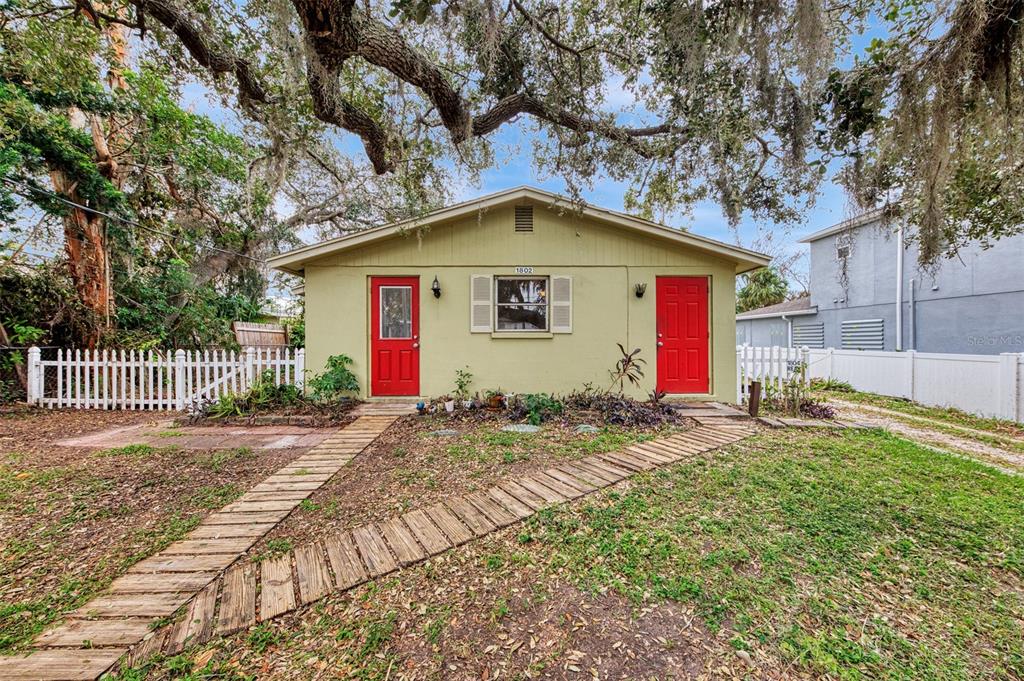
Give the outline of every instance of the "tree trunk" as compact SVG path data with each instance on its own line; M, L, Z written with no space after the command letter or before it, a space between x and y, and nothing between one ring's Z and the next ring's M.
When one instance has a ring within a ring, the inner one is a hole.
M96 213L72 206L63 220L65 244L70 274L80 301L91 314L90 329L81 341L86 347L95 348L103 332L110 329L115 300L111 286L110 251L107 236L106 218ZM105 133L103 122L98 116L90 115L88 120L82 120L82 112L73 109L69 116L73 123L77 120L84 127L88 124L94 145L98 170L117 190L122 187L124 179L111 147L125 148L124 129L108 120L107 130L121 130L121 133ZM123 74L127 64L127 49L126 30L124 26L108 23L103 30L114 61L107 75L107 83L113 89L124 89L128 86ZM59 170L51 170L50 175L55 191L74 204L88 205L88 201L78 193L75 183Z

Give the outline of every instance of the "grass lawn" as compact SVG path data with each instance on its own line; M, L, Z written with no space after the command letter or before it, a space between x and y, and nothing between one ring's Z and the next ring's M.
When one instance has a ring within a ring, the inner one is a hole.
M195 672L194 678L292 677L387 678L589 678L655 678L1020 679L1024 671L1024 480L971 461L937 453L877 431L810 432L773 431L691 461L634 478L627 483L556 509L383 580L332 597L278 621L124 674L123 678L167 678Z

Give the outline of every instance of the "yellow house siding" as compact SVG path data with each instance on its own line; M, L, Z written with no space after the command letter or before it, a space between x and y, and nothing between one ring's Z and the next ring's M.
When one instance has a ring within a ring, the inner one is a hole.
M510 392L569 392L590 383L603 390L609 383L608 371L618 358L617 341L630 350L638 346L646 363L644 385L630 392L640 398L654 389L656 375L655 330L656 276L710 276L710 392L703 399L735 401L734 263L609 226L549 212L539 204L534 207L534 233L515 233L512 206L491 210L468 220L433 226L418 239L412 234L323 258L305 267L307 367L320 372L330 354L350 355L365 395L369 385L369 276L418 276L420 280L420 383L423 396L437 396L453 390L455 370L467 366L474 375L473 391L499 387ZM533 266L537 276L568 275L573 277L573 332L543 337L501 338L485 333L470 333L470 279L473 274L514 275L514 266ZM436 275L444 293L435 300L429 286ZM634 297L635 283L647 283L644 299Z

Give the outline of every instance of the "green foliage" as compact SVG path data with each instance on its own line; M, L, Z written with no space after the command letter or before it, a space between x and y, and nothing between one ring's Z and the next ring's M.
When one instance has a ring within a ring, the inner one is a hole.
M638 386L644 376L642 367L646 364L645 359L638 357L642 349L636 348L631 352L627 352L621 343L616 343L621 355L613 370L609 371L612 380L609 390L613 389L618 384L619 392L624 392L624 383L628 380L633 386Z
M469 389L473 380L473 375L469 370L468 366L464 368L456 370L455 389L455 396L459 399L466 400L469 395Z
M757 270L752 273L741 275L737 295L736 312L742 312L784 302L789 291L788 284L778 271L773 266Z
M228 393L205 408L206 416L213 419L240 416L244 416L296 405L302 400L302 393L295 385L287 383L276 385L274 371L267 368L258 376L248 391L240 394Z
M296 317L286 319L282 322L286 330L288 342L289 346L295 348L305 348L305 323L304 312Z
M358 377L348 368L354 362L349 356L342 354L330 356L327 361L325 371L308 380L307 384L311 391L314 399L318 401L332 401L349 396L359 391Z
M535 425L539 425L544 422L555 416L563 413L564 407L563 403L554 396L544 393L537 393L535 394L527 394L520 396L526 412L526 416L528 423Z

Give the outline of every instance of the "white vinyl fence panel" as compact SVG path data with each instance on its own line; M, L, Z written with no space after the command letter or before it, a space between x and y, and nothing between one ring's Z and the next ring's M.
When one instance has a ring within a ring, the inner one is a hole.
M264 371L271 372L275 385L290 384L302 387L304 370L304 350L287 348L249 348L241 352L223 350L128 351L112 349L98 350L57 350L54 359L42 359L39 348L30 348L28 360L28 403L53 408L67 407L90 409L160 410L183 410L230 393L245 392Z
M1024 422L1024 354L979 355L861 350L806 349L809 377L847 382L857 390L908 399L930 406L953 407L969 413ZM771 356L773 349L740 346L737 350L738 373L742 384L745 367L750 365L750 357L757 354Z

